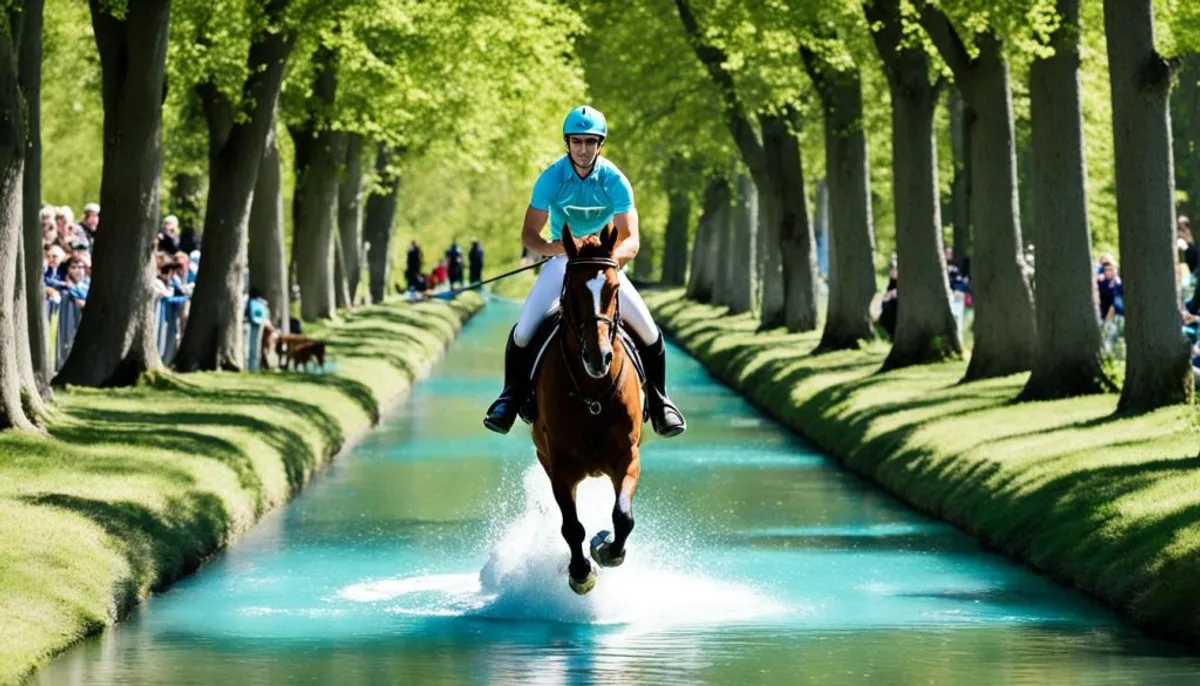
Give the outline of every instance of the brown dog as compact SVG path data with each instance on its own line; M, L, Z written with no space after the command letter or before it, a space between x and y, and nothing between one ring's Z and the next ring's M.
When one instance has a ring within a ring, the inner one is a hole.
M276 351L279 361L279 369L290 369L293 364L297 370L308 369L308 362L316 360L317 368L323 371L325 362L325 343L299 334L285 334L278 337L276 344Z

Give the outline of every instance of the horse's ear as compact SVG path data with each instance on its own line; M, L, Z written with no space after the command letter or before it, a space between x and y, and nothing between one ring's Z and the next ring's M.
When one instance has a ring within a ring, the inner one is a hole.
M570 229L568 224L564 223L562 230L562 241L566 254L569 259L575 259L578 255L578 245Z
M602 246L610 256L615 248L619 232L615 225L610 223L605 226L600 235L600 241Z

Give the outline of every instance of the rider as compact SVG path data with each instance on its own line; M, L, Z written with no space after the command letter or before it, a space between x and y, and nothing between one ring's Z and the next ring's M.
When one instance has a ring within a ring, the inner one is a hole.
M599 155L608 133L604 114L586 105L569 112L562 127L568 153L545 169L536 181L524 221L521 243L534 253L554 258L545 263L522 308L517 324L511 331L506 350L504 390L489 409L483 424L490 430L507 434L528 394L531 369L538 351L528 346L542 321L557 310L567 261L561 240L563 223L569 224L575 237L597 234L610 222L618 229L618 239L613 256L621 268L639 253L638 218L629 181L615 165ZM638 347L646 374L649 412L654 430L662 436L675 436L685 431L686 421L667 395L665 387L665 353L662 335L642 299L624 274L619 272L621 320ZM549 242L540 235L549 217L551 228Z

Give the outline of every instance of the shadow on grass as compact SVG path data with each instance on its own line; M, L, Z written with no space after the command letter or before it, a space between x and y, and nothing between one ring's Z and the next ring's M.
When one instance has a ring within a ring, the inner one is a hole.
M195 493L186 498L175 498L158 512L139 504L126 501L108 502L58 493L20 497L29 504L57 508L81 515L101 526L114 540L114 544L131 566L132 575L121 582L114 594L122 614L136 603L144 592L160 590L176 579L193 571L224 542L230 522L229 514L216 496L208 493Z

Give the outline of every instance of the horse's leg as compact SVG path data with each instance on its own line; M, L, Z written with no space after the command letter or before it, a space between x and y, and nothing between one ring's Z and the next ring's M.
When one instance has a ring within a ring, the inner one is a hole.
M580 595L587 594L596 584L596 575L591 565L584 555L582 547L586 534L586 530L578 518L575 500L575 488L578 484L567 484L561 479L551 477L553 493L563 518L561 532L570 550L571 559L568 567L569 585L574 592Z
M625 544L635 524L632 509L632 502L640 474L639 449L635 445L632 449L632 456L624 474L612 475L612 480L616 496L612 517L614 528L613 532L602 532L593 537L591 544L592 557L603 567L616 567L623 563L625 556Z

